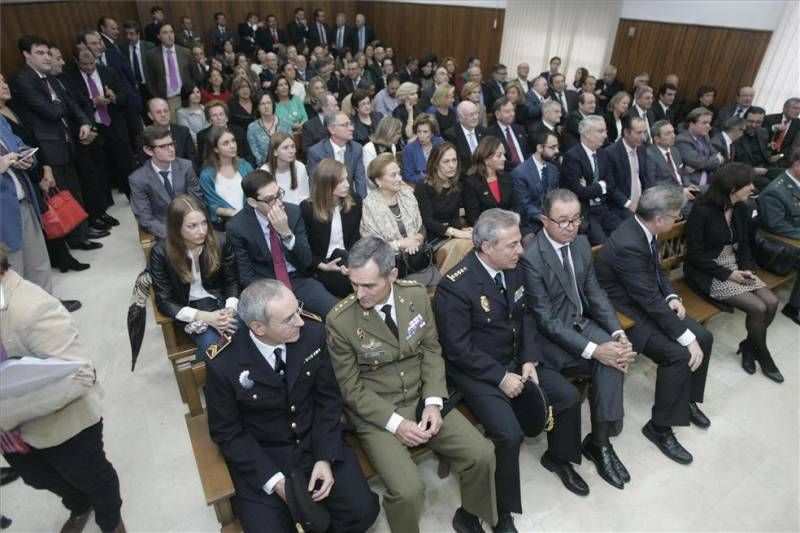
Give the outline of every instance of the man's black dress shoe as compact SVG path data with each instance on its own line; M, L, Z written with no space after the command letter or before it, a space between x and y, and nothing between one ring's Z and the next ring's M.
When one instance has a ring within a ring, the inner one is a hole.
M110 231L106 230L99 230L89 227L86 231L86 239L96 239L105 237L110 235Z
M103 213L99 218L106 223L111 226L119 226L120 224L119 220L113 217L107 213Z
M70 255L65 262L58 266L60 272L65 273L69 271L69 270L82 271L90 268L90 265L86 263L80 263L77 259Z
M654 427L652 421L649 421L642 429L642 433L650 440L669 458L681 464L690 464L693 460L692 455L677 441L671 428L663 432L657 431Z
M76 311L82 307L81 301L76 300L61 300L62 305L70 312Z
M548 470L554 473L559 477L566 488L573 493L581 496L585 496L589 494L589 487L577 472L573 468L569 462L555 461L547 450L543 455L540 461L542 465Z
M106 222L100 218L95 218L88 222L90 228L100 231L108 231L111 226Z
M493 529L493 533L519 533L515 526L512 515L509 513L505 513L499 517L498 523Z
M703 413L695 402L690 402L690 421L695 425L701 428L708 428L711 424L711 423L707 416Z
M607 445L599 446L595 443L587 436L583 441L581 450L584 457L590 460L594 463L601 478L617 489L624 489L624 484L614 467L612 458L611 445Z
M612 463L620 479L625 483L630 482L631 478L629 473L624 465L618 457L612 445L611 447Z
M0 467L0 486L3 486L12 482L19 478L20 474L11 467Z
M85 250L93 250L98 249L103 247L102 243L95 242L87 240L82 242L75 245L69 246L74 249Z
M452 526L457 533L486 533L480 524L480 520L474 515L468 512L461 507L459 507L456 511L452 521Z
M748 339L745 339L739 343L739 347L736 353L742 355L742 368L749 374L754 374L756 370L755 361L755 353L753 348Z
M790 304L786 304L782 309L781 312L790 319L797 324L800 325L800 308L794 306Z

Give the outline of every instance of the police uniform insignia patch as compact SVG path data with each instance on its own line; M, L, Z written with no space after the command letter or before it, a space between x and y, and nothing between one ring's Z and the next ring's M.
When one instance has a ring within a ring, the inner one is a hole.
M452 282L454 282L466 272L467 272L468 268L469 267L464 266L453 272L449 273L446 277Z
M481 295L480 297L480 301L481 307L482 308L484 312L490 312L491 310L490 304L488 299L485 295Z
M212 344L207 348L206 352L206 356L209 360L213 360L221 351L231 343L231 337L227 335L223 334L218 341Z
M302 318L304 318L318 322L322 322L322 317L304 309L299 309L299 313Z

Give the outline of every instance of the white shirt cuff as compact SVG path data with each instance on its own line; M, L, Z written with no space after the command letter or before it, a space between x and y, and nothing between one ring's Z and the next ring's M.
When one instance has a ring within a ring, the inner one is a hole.
M499 383L498 382L498 387L500 387L505 380L508 375L508 372L506 371L503 377Z
M679 295L675 294L676 293L671 293L665 297L665 301L668 302L674 299L680 299Z
M628 208L632 202L631 201L630 199L626 201L624 205L625 208Z
M396 413L393 412L385 426L385 428L389 433L395 434L400 424L404 419L404 418Z
M601 180L597 183L599 183L601 187L602 193L604 196L607 192L606 185L606 182L603 180Z
M625 335L625 334L624 330L620 329L613 332L611 334L612 339L616 338L618 334L619 335Z
M443 407L443 399L440 397L429 397L425 399L425 405L426 407L430 405L435 405L441 408Z
M236 310L238 307L238 298L234 297L231 297L226 299L225 306L226 308L230 308Z
M284 245L287 250L292 250L295 244L296 240L295 236L293 233L292 236L288 239L282 239Z
M591 359L597 347L597 344L593 342L589 341L581 354L581 357L585 359Z
M285 479L285 475L280 472L278 472L271 477L263 486L263 490L269 495L273 494L275 485L280 481Z
M692 343L696 338L695 334L688 329L686 329L684 333L680 335L677 339L678 343L685 347Z
M175 319L181 321L189 323L195 321L198 310L187 306L180 309L178 313L175 315Z

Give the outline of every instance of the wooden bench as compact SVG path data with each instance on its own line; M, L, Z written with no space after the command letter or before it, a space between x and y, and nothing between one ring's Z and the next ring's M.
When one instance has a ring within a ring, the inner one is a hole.
M151 234L146 231L140 226L137 225L139 241L143 251L145 258L146 262L149 263L150 252L152 248L156 242L156 238Z

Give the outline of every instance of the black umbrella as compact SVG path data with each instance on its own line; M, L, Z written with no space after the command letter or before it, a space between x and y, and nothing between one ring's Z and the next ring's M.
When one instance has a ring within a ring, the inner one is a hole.
M137 276L132 293L131 302L128 311L127 319L128 331L132 354L132 363L131 370L134 371L135 366L144 336L147 311L146 305L149 297L152 283L149 271L145 270Z

